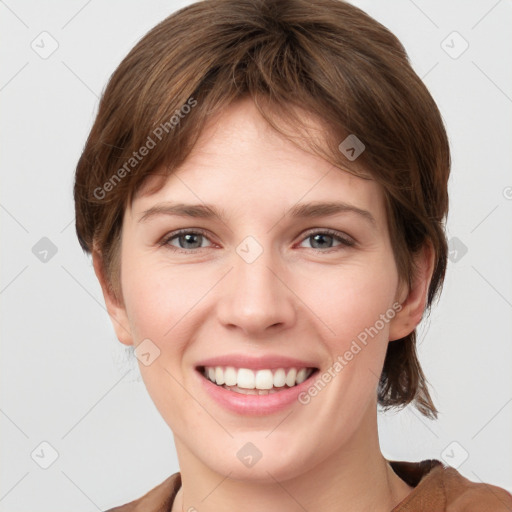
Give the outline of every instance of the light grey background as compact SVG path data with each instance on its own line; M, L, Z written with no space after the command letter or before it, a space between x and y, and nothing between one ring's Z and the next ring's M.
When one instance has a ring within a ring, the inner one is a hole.
M72 189L74 169L97 109L98 99L111 73L138 39L163 18L189 2L114 0L0 1L0 33L1 169L0 210L2 257L0 281L1 321L1 406L0 511L101 511L139 497L178 469L171 433L147 394L135 364L126 361L124 347L115 338L89 258L84 256L74 235ZM512 139L512 2L505 0L453 1L433 0L353 1L392 30L406 46L416 72L423 78L439 106L447 127L453 151L450 212L447 226L451 245L451 259L441 300L420 330L420 357L441 415L437 422L427 421L413 409L379 418L383 455L396 460L443 459L455 466L467 478L499 485L512 491L512 236L512 183L510 143ZM59 456L47 470L40 467L51 462L53 449ZM46 236L58 251L49 253Z

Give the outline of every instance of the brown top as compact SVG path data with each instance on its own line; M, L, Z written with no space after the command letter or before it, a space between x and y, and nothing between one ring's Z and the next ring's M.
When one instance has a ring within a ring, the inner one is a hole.
M464 477L455 469L445 466L439 460L425 460L420 462L388 461L397 475L414 488L407 497L390 512L512 512L512 495L504 489L490 484L472 482ZM105 512L170 512L175 497L181 485L181 476L179 472L172 475L160 484L141 497L124 505L110 509Z

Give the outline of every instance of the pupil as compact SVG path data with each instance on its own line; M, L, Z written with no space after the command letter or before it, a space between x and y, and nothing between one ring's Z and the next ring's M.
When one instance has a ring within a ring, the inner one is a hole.
M195 238L193 237L201 237L201 235L191 234L186 234L181 236L181 238L185 240L185 244L191 244L195 247L192 247L193 248L200 247L200 242L198 246L197 241L194 243L193 239ZM183 247L183 244L179 244L182 245L182 248L192 248L189 246L185 247Z
M332 241L332 236L328 235L320 234L315 234L317 235L313 235L313 241L314 239L313 246L314 248L316 243L317 245L318 239L320 239L320 242L324 241L325 243L325 239L331 239ZM320 245L320 248L325 246Z

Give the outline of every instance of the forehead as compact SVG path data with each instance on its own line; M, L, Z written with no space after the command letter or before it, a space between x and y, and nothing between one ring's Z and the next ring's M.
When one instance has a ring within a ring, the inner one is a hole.
M181 202L217 204L240 212L248 211L261 214L263 209L275 214L291 208L298 203L318 201L345 201L366 208L372 208L376 216L383 217L383 195L380 187L374 180L361 178L331 164L321 157L306 150L299 136L295 138L297 145L271 127L250 99L243 99L230 104L207 122L197 142L186 160L167 177L161 169L156 176L148 179L135 197L133 209L140 212L160 201L179 198ZM309 136L314 137L320 144L326 129L320 121L304 114L304 125Z

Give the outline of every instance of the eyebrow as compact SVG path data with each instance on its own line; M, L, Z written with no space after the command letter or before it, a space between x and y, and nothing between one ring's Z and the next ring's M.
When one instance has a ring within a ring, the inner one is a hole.
M174 203L165 202L156 205L144 211L138 221L139 223L146 222L155 216L166 215L170 216L187 217L209 219L217 218L224 221L227 216L224 209L217 209L215 206L206 204L196 204ZM344 213L350 213L357 214L370 223L376 226L376 221L372 214L368 211L344 202L312 202L294 205L286 215L297 219L316 218L327 216L331 216Z

